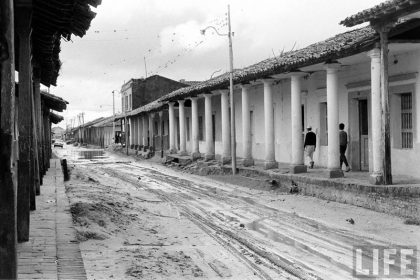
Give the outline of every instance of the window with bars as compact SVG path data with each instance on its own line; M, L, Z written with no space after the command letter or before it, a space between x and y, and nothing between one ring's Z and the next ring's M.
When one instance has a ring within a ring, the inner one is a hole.
M401 134L402 146L400 146L404 149L412 149L413 147L413 128L412 105L412 94L410 93L403 93L405 94L401 94Z

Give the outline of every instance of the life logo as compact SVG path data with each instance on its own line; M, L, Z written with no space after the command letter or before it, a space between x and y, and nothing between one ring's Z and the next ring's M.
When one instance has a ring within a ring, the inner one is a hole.
M416 246L374 246L371 245L367 246L353 246L353 276L356 278L361 278L384 279L388 278L397 279L417 279L418 266L417 265L418 252Z

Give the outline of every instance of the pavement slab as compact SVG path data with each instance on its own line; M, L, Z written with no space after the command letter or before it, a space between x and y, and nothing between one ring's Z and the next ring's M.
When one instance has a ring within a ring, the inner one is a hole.
M29 241L18 244L18 279L45 279L49 280L74 279L86 279L86 274L74 228L70 211L68 199L65 193L60 161L59 159L52 159L50 163L50 168L44 178L40 196L37 196L37 210L31 212L30 231L30 236Z

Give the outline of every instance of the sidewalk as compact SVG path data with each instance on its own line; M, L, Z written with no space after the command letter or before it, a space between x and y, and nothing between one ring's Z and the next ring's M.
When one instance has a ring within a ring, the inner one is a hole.
M18 279L86 279L86 274L78 243L76 239L71 216L68 199L65 193L60 161L59 159L51 159L50 168L44 178L44 183L41 187L41 195L37 197L37 210L31 212L30 229L30 238L28 242L18 244Z

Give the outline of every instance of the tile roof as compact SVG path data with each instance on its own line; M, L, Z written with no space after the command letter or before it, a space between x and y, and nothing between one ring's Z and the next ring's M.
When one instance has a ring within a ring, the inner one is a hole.
M413 13L420 10L420 0L389 0L373 7L362 11L347 18L339 23L345 26L350 27L366 22L378 21L387 20L396 20L400 17Z
M59 57L61 41L62 37L69 41L73 34L82 38L90 26L92 20L96 14L91 10L90 6L96 7L101 4L101 0L38 0L33 2L33 18L32 25L33 29L32 36L32 42L34 58L39 64L42 69L40 75L41 83L47 86L56 85L57 79L61 65Z
M103 120L104 118L105 117L100 117L98 118L84 124L83 123L83 127L86 127L84 128L92 126L97 123Z
M320 42L312 44L307 47L285 53L278 57L267 59L242 69L235 69L233 77L234 84L247 83L259 79L267 78L273 75L295 71L300 68L326 62L335 60L357 54L371 49L375 43L379 40L379 36L371 26L361 28L339 34ZM178 89L144 106L130 112L126 116L132 116L160 109L168 102L182 99L215 90L226 89L229 85L229 73L225 73L213 78L188 87ZM416 19L412 19L398 24L391 30L391 34L397 34L402 31L420 26L420 20Z
M50 120L52 123L57 124L62 121L64 120L63 116L56 114L52 112L49 113Z
M111 117L106 117L102 120L92 125L94 127L103 127L112 126L113 120L114 120L114 116L109 116Z
M276 58L270 58L242 69L236 69L234 72L234 84L245 83L258 79L266 78L272 75L289 72L302 67L324 62L330 60L334 60L362 52L369 49L379 37L371 27L365 27L339 34L324 41L319 42L298 50L287 52ZM226 88L229 83L229 73L225 73L214 78L189 87L179 89L161 98L161 101L170 101L180 99L200 93Z
M45 91L41 91L41 98L44 102L44 103L47 107L56 111L61 112L66 109L68 102L62 98L58 96L51 94Z
M145 113L157 110L167 105L164 103L162 103L162 98L160 98L156 100L143 106L131 111L127 113L127 117L139 115L142 113ZM124 116L120 117L123 118L124 118Z

